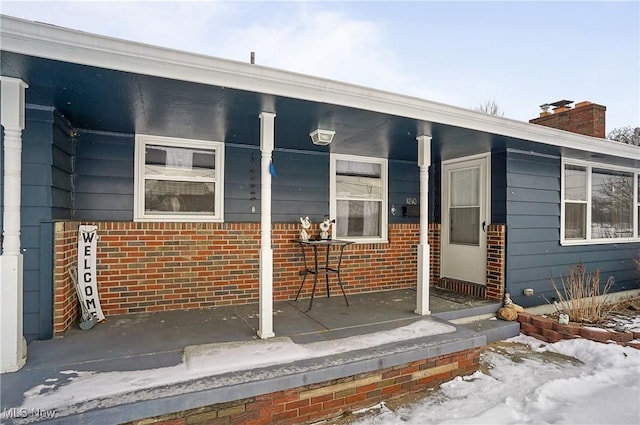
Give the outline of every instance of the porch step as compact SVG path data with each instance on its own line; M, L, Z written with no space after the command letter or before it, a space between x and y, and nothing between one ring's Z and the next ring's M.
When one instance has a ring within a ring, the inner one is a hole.
M461 324L464 327L486 337L486 342L489 343L500 340L504 340L519 335L520 331L520 324L516 321L506 321L493 317L491 318L485 318Z
M449 309L446 311L432 313L432 316L446 321L459 322L471 320L481 319L481 318L494 316L498 309L502 307L502 303L498 302L487 302L486 300L482 300L482 304L477 302L475 304L471 303L471 306L458 309Z

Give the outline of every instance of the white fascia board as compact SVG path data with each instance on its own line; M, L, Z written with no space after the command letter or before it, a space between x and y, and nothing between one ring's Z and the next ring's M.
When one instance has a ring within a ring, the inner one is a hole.
M482 113L418 98L262 66L122 40L1 15L0 30L0 49L27 55L127 72L186 81L343 106L449 125L572 149L600 154L640 160L640 147L614 142L606 142L600 139L506 118L493 116Z

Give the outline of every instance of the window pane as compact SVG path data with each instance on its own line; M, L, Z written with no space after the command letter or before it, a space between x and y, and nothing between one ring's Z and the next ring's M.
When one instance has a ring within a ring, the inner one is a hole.
M157 180L145 180L145 213L150 214L156 213L160 214L169 212L174 213L183 213L187 214L200 213L210 215L215 214L214 205L215 183Z
M586 239L586 215L587 207L586 203L565 203L565 239Z
M353 161L341 160L336 160L336 174L341 175L372 177L381 177L381 164L377 163Z
M337 197L342 198L356 198L381 199L381 178L376 178L341 175L336 175L336 189Z
M336 233L338 237L351 237L362 236L381 237L380 224L380 217L381 202L366 201L340 200L336 202L337 204Z
M215 178L215 151L174 147L147 145L145 151L145 176L175 176L196 177Z
M480 207L467 207L465 208L450 208L450 243L478 246L479 244L479 225Z
M586 168L584 167L570 165L566 165L564 179L565 187L564 200L587 201L587 177Z
M480 169L478 168L454 171L451 173L450 206L453 207L475 207L479 206L479 183Z
M633 174L599 169L592 169L592 195L591 224L592 238L596 239L605 238L633 237Z

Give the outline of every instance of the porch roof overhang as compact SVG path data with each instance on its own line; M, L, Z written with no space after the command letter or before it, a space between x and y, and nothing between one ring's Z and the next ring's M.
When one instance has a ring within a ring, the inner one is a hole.
M312 145L308 134L317 128L337 131L329 152L365 155L417 162L416 136L432 135L432 154L435 161L509 148L597 161L632 167L640 167L640 148L567 132L407 96L285 71L116 39L10 17L1 16L0 45L3 75L22 79L30 85L26 95L27 104L56 108L78 129L134 134L139 133L218 141L259 146L258 114L263 111L277 113L275 136L276 149L291 149L323 152L328 148Z

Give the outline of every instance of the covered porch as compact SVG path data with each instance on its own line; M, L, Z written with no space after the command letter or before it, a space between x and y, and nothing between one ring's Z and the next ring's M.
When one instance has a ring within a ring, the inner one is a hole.
M28 363L18 372L4 375L2 381L2 407L7 423L19 423L23 420L51 423L78 424L84 423L101 424L125 423L170 414L219 405L216 414L256 398L301 387L312 385L317 390L360 380L376 380L374 373L416 361L476 350L490 341L519 334L519 324L491 319L500 304L492 301L431 288L431 317L415 316L415 291L410 289L351 295L348 308L341 296L318 297L311 311L306 312L309 300L274 302L274 329L279 338L264 341L257 339L256 332L259 327L257 304L115 316L87 331L75 328L62 338L30 343ZM473 367L459 371L444 360L440 366L447 380L454 374L469 372ZM28 412L28 418L7 417L7 412ZM308 347L318 353L295 356L296 351ZM180 366L186 369L179 380L170 378ZM351 409L347 402L339 407L343 413ZM357 401L362 405L375 403L367 398ZM40 409L42 418L32 415L34 408ZM218 362L210 355L217 355L225 361ZM56 411L54 420L45 413Z

